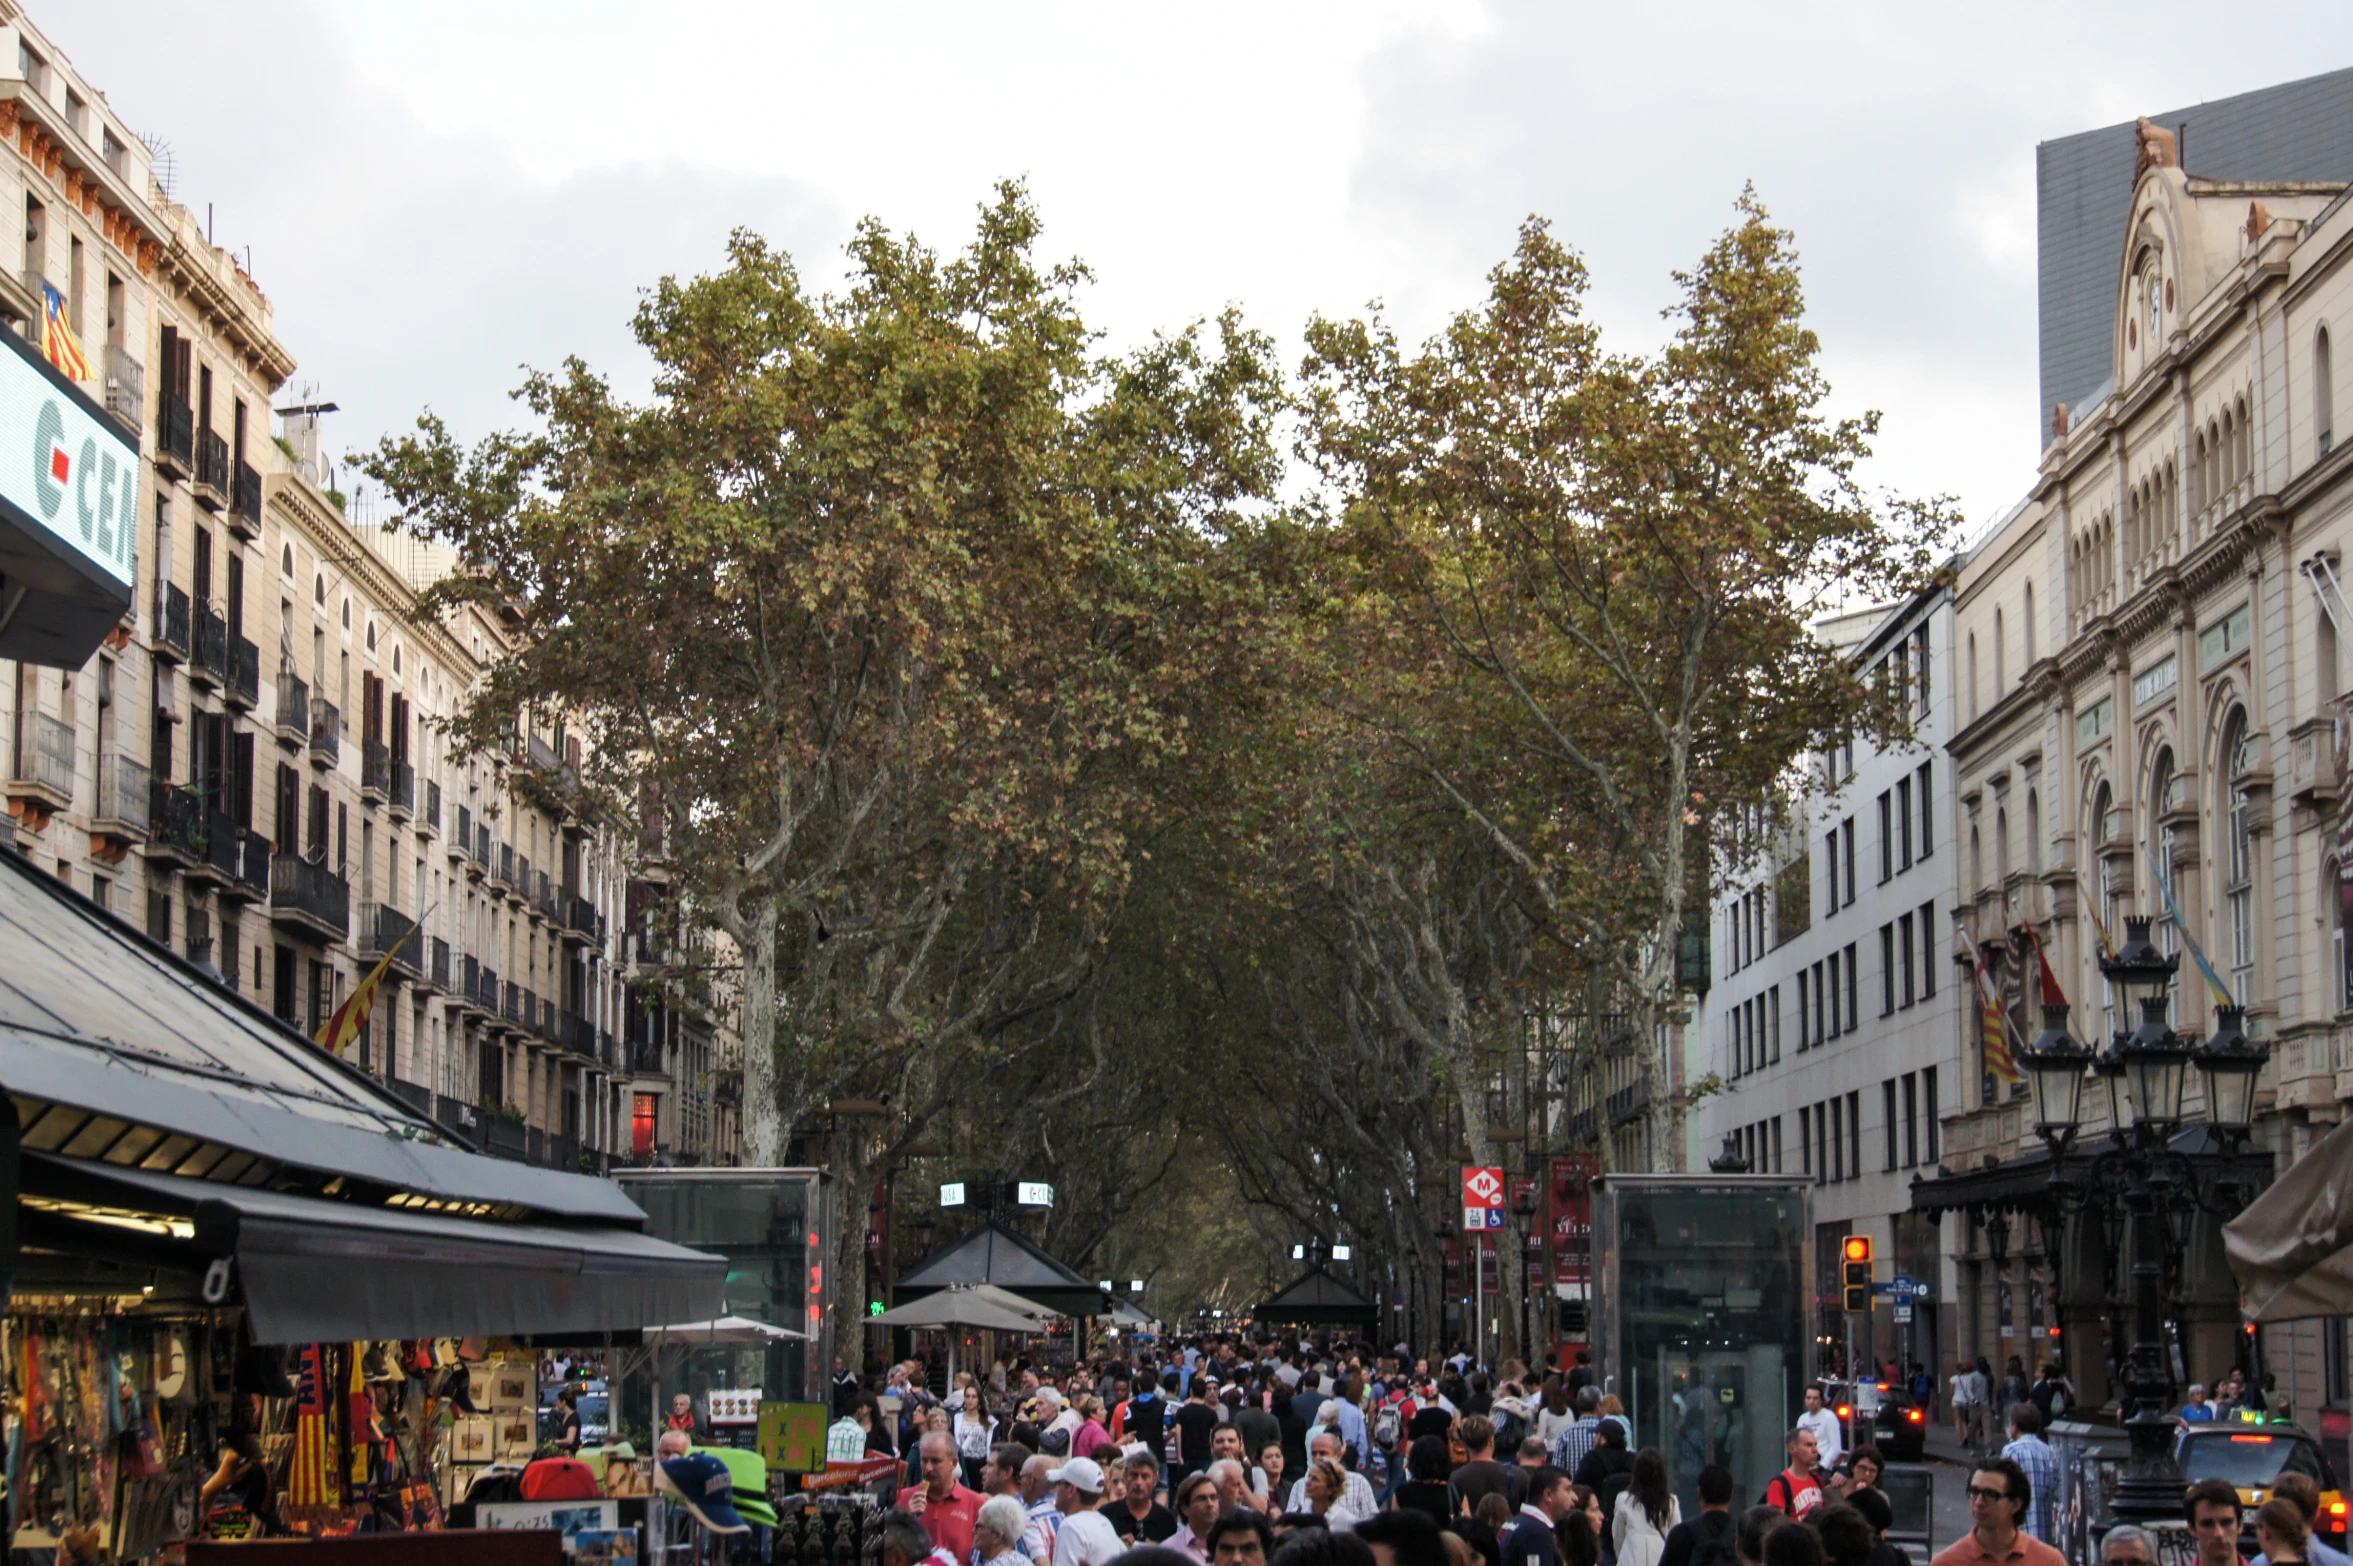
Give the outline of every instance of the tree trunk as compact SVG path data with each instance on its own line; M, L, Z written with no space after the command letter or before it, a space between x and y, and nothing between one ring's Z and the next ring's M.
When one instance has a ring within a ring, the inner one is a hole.
M748 1168L774 1168L784 1163L791 1118L798 1118L798 1083L794 1086L794 1115L788 1116L778 1069L776 966L777 909L774 899L762 899L751 918L736 917L742 974L743 1161Z

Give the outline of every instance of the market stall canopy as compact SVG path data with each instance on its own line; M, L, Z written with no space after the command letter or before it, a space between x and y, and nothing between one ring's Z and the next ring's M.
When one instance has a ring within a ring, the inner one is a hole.
M989 1284L944 1287L868 1319L870 1324L921 1328L955 1326L1022 1332L1045 1332L1054 1313L1030 1301Z
M644 1236L644 1213L610 1182L474 1154L367 1073L326 1053L211 977L10 853L0 857L0 1084L18 1113L25 1164L19 1220L27 1250L101 1257L139 1255L147 1264L207 1273L227 1261L264 1341L613 1329L716 1315L724 1309L724 1260Z
M644 1329L643 1341L649 1344L657 1342L684 1347L758 1345L779 1341L808 1339L806 1333L749 1319L741 1316L730 1315L706 1321L682 1323Z
M899 1276L895 1285L898 1298L904 1302L944 1288L990 1284L1057 1313L1076 1317L1092 1314L1100 1308L1101 1290L1037 1246L991 1221Z
M1374 1302L1320 1265L1314 1265L1256 1310L1255 1319L1261 1322L1307 1325L1372 1325L1378 1320L1378 1308Z
M2243 1314L2251 1322L2276 1322L2353 1313L2353 1120L2329 1132L2277 1177L2271 1187L2222 1230L2226 1255L2241 1288Z
M1152 1320L1130 1304L1121 1301L1113 1303L1108 1311L1101 1318L1112 1324L1125 1328L1137 1328L1150 1327Z

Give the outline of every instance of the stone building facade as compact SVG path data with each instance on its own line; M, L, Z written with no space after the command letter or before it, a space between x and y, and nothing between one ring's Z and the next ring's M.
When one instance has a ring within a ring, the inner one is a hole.
M659 856L622 825L578 808L579 741L555 715L519 727L496 754L459 754L438 727L518 634L520 616L472 606L433 623L416 617L418 594L455 563L434 545L351 521L322 456L323 404L276 407L296 366L263 291L156 180L148 148L22 12L0 0L0 198L24 211L21 261L0 261L0 319L37 342L45 282L56 289L92 372L83 388L142 448L133 607L94 658L76 670L0 661L0 731L8 740L1 841L182 955L199 974L311 1036L386 955L393 965L350 1059L417 1107L496 1152L557 1166L728 1157L726 1046L707 1013L668 991L641 932L664 889Z
M2151 918L2156 942L2183 955L2170 1016L2187 1038L2209 1033L2216 1006L2190 952L2200 947L2273 1052L2261 1099L2259 1140L2271 1159L2293 1160L2353 1099L2353 1023L2344 937L2349 877L2338 859L2338 778L2332 736L2353 620L2337 584L2353 516L2353 462L2336 438L2334 408L2346 393L2332 344L2353 308L2353 209L2340 185L2206 180L2179 167L2170 133L2143 122L2129 221L2118 237L2113 381L2081 408L2055 407L2032 491L1968 550L1954 594L1960 707L1951 746L1961 853L1951 958L1956 986L1971 982L1970 945L1991 953L2014 1033L2039 1030L2038 946L2071 1003L2075 1036L2103 1048L2119 1023L2097 966L2103 925L2119 941L2127 915ZM1960 1080L1948 1106L1943 1175L1921 1205L1942 1210L1965 1351L2033 1363L2062 1349L2085 1397L2102 1399L2131 1324L2118 1307L2118 1245L2091 1213L2061 1221L2041 1198L2050 1170L2024 1094L1989 1071L1975 1006L1963 1012ZM2211 1382L2235 1364L2260 1358L2303 1412L2347 1396L2342 1322L2269 1327L2251 1348L2241 1334L2211 1215L2185 1223L2179 1258L2186 1376ZM2086 1094L2087 1143L2106 1129L2102 1096ZM2203 1112L2193 1078L2187 1113Z

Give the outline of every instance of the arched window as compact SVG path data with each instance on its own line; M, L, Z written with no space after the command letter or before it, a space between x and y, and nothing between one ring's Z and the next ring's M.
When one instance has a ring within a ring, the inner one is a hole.
M327 602L327 587L323 572L316 575L314 581L314 601L320 607L324 607Z
M2331 453L2333 438L2333 386L2330 338L2325 325L2316 333L2313 358L2314 378L2314 419L2317 432L2317 456L2324 457Z
M2040 870L2042 861L2041 826L2038 791L2029 789L2026 795L2025 816L2024 865L2030 873Z
M2335 1004L2339 1012L2353 1011L2353 940L2348 940L2348 928L2353 926L2353 878L2349 878L2345 865L2333 862L2328 868L2328 881L2335 895L2334 916L2330 921L2334 954L2333 970L2336 984Z
M2035 606L2034 583L2030 579L2024 583L2022 612L2025 666L2031 668L2037 657L2037 632Z
M2002 610L1997 607L1995 611L1992 637L1993 645L1993 670L1994 694L1997 704L2007 692L2004 650L2004 622Z
M352 600L347 597L343 600L341 616L343 629L347 632L352 628Z
M2121 939L2112 863L2106 855L2099 852L2109 838L2114 810L2113 794L2105 781L2096 786L2085 822L2085 834L2090 840L2098 868L2097 905L2111 940ZM2103 1006L2104 1036L2112 1037L2118 1032L2115 990L2112 983L2103 980L2104 999Z
M2236 404L2237 439L2235 452L2236 478L2243 481L2251 476L2252 466L2251 432L2245 399L2241 397Z
M1996 871L1997 882L2006 888L2010 872L2010 864L2006 808L1997 808L1994 824Z
M2251 796L2239 780L2249 763L2248 722L2243 708L2233 708L2225 720L2221 785L2225 822L2224 889L2228 925L2231 990L2236 1001L2243 1005L2251 1001L2256 942L2252 877Z
M289 580L293 579L295 572L295 561L294 552L290 542L282 546L282 575Z
M1969 839L1969 864L1970 888L1972 895L1983 888L1984 884L1981 837L1978 827L1972 823Z
M2237 454L2236 423L2234 413L2226 408L2222 416L2220 437L2222 445L2222 488L2226 494L2237 482Z
M1967 637L1966 658L1966 672L1968 688L1968 717L1974 721L1979 709L1979 677L1976 636L1972 630Z

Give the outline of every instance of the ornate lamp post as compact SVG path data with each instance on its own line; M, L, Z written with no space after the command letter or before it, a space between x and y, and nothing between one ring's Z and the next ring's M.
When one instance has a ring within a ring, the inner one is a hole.
M2119 993L2121 1016L2140 1021L2098 1057L2066 1032L2067 1007L2046 1007L2045 1031L2021 1054L2035 1103L2036 1130L2052 1151L2052 1190L2061 1213L2076 1213L2093 1204L2120 1206L2129 1221L2134 1331L2128 1374L2130 1456L2112 1509L2121 1520L2148 1521L2177 1516L2184 1481L2172 1457L2174 1426L2169 1412L2176 1390L2164 1345L2163 1264L2169 1216L2192 1210L2228 1215L2244 1205L2245 1195L2230 1174L2204 1177L2171 1143L2182 1122L2182 1098L2189 1071L2195 1066L2205 1080L2208 1119L2221 1154L2235 1153L2251 1126L2255 1086L2269 1051L2243 1034L2242 1008L2220 1008L2215 1035L2202 1048L2186 1044L2166 1022L2166 998L2179 958L2159 951L2149 940L2150 919L2127 917L2125 943L2099 967ZM2070 1177L2065 1156L2081 1128L2081 1100L2086 1068L2105 1086L2110 1114L2111 1145L2097 1154L2085 1176Z

